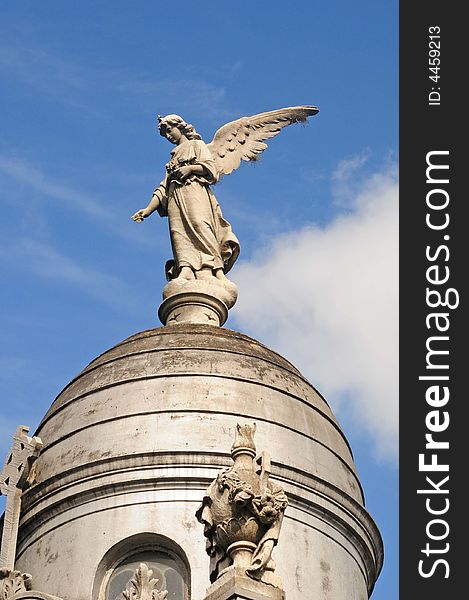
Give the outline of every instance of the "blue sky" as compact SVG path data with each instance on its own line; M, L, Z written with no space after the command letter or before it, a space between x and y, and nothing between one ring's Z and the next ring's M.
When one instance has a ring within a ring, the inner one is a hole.
M322 111L307 126L289 127L270 143L259 164L245 166L216 186L217 199L241 242L242 254L232 273L241 295L227 325L259 339L294 361L331 402L353 448L370 511L384 534L386 561L372 598L390 600L397 597L397 191L397 3L389 1L332 2L189 2L169 3L100 0L79 2L4 0L0 8L0 73L1 79L0 200L3 212L0 227L1 311L0 450L5 455L16 424L36 425L60 389L95 356L134 332L159 325L156 314L164 281L163 264L171 256L166 222L155 215L139 226L129 216L146 204L163 171L171 146L156 133L156 114L178 113L193 123L208 142L219 126L241 116L301 103L318 105Z

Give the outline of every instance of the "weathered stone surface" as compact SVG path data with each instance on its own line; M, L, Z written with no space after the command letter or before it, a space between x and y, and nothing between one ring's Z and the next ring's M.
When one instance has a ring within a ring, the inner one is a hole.
M16 570L12 571L5 569L0 569L0 600L63 600L59 598L33 589L32 579L31 575Z
M208 588L204 600L285 600L285 593L279 588L251 579L240 569L234 568L223 575Z
M329 600L365 599L372 588L383 558L380 535L363 506L363 498L350 449L326 401L288 361L249 337L217 327L185 324L141 332L107 351L90 364L60 393L37 431L45 445L37 462L37 483L24 493L16 567L33 575L36 588L69 600L94 597L96 571L106 553L125 538L153 532L183 549L191 572L191 598L203 598L208 584L209 561L204 552L203 532L194 515L206 489L222 468L231 465L229 453L236 425L257 423L256 442L260 448L268 448L273 458L271 480L283 487L290 501L283 520L281 540L275 550L276 571L282 579L288 600L321 597L322 589L329 589ZM81 577L77 580L67 569L71 560L80 565Z

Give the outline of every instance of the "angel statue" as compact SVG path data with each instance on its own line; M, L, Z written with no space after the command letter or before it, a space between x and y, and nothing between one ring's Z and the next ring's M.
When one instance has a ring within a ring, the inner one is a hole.
M297 106L262 113L230 122L219 129L210 143L206 144L193 126L174 113L157 119L160 134L176 146L171 152L171 159L166 165L166 176L155 190L147 207L136 212L132 217L134 221L141 222L156 210L161 216L168 216L173 259L167 263L166 272L168 280L174 279L183 280L205 279L215 277L222 283L226 280L225 275L232 267L239 253L239 243L228 222L224 219L219 205L210 187L239 167L242 161L256 160L258 156L267 146L264 141L277 135L284 126L299 122L305 122L309 116L315 115L319 109L313 106Z

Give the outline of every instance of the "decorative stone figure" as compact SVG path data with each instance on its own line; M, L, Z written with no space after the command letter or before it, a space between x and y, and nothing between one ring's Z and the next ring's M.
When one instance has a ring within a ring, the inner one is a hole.
M218 130L210 143L206 144L193 126L185 122L182 117L173 114L158 118L159 133L176 146L171 153L171 158L166 167L166 175L154 192L151 200L147 207L136 212L131 218L137 222L142 221L156 211L162 216L168 217L173 259L166 263L166 274L169 282L163 293L164 304L160 310L160 317L164 324L175 322L200 322L220 325L226 320L227 310L233 306L237 298L237 287L225 277L238 257L239 243L228 222L223 218L221 210L211 188L223 176L229 174L240 166L241 162L256 160L258 156L267 146L264 141L278 134L282 128L293 123L306 121L308 117L317 113L318 109L312 106L299 106L276 110L238 119L225 125ZM193 294L188 301L187 294Z
M210 486L196 515L199 521L205 525L204 534L207 538L207 551L211 558L210 579L213 582L232 569L247 575L251 578L281 588L281 582L274 574L275 565L271 557L272 551L278 540L284 512L288 502L283 489L269 480L270 460L265 452L258 461L260 468L256 469L254 462L256 450L253 438L256 426L237 425L235 440L231 452L234 465L222 471Z
M153 572L146 563L141 563L135 572L134 576L129 583L127 588L122 593L122 600L166 600L168 593L166 590L157 591L158 580L152 577L153 576Z
M0 600L64 600L58 597L32 589L32 576L17 570L12 571L0 568ZM156 598L150 600L164 600L164 598Z
M167 263L166 270L168 279L179 277L184 280L190 280L213 276L223 280L224 273L229 271L239 253L239 243L228 222L223 219L221 211L210 186L218 181L220 176L215 162L209 149L193 126L187 123L179 115L169 115L165 117L159 117L159 133L177 146L171 151L171 159L166 166L166 176L154 192L152 199L148 207L137 212L132 219L139 222L157 210L161 216L168 216L174 260Z
M0 600L10 600L16 595L31 590L32 586L32 577L28 574L22 573L19 571L14 571L6 569L0 569Z

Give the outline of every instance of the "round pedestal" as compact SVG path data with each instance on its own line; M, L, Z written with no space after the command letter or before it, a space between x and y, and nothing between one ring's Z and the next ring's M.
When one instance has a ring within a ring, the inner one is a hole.
M163 290L163 301L159 308L158 315L163 325L169 325L183 323L206 324L220 326L226 322L228 315L228 310L235 304L237 297L237 288L235 284L227 279L220 280L214 277L206 279L182 280L176 279L168 283Z

